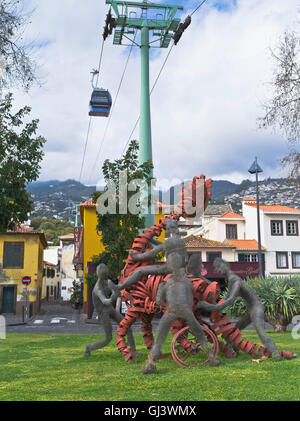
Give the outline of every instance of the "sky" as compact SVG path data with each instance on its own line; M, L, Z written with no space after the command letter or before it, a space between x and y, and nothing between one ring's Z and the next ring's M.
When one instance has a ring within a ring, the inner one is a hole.
M173 48L151 97L152 140L154 173L160 187L164 188L203 173L207 178L237 182L255 177L248 170L256 155L263 172L260 177L286 177L279 160L289 152L284 136L258 128L258 118L263 116L262 104L272 95L271 84L274 64L269 48L275 49L285 30L296 28L300 0L208 0L192 16L192 22L177 45ZM19 89L14 91L16 108L26 105L32 106L31 117L39 119L39 133L47 139L40 177L40 181L75 179L87 184L101 184L101 168L105 159L113 160L120 158L139 114L140 98L140 54L138 48L133 48L122 84L110 118L92 118L90 132L87 138L89 119L88 115L91 92L91 70L98 67L104 22L109 6L102 0L25 0L26 8L33 11L25 35L35 46L34 56L38 64L37 72L42 82L42 87L34 87L27 93ZM99 80L99 86L109 90L114 101L129 52L129 47L115 46L111 35L104 44ZM168 53L168 49L152 49L150 64L150 86L152 86ZM182 20L202 2L169 0L162 3L184 5L184 11L177 14ZM131 138L139 139L138 125ZM81 171L86 140L86 153L83 167Z

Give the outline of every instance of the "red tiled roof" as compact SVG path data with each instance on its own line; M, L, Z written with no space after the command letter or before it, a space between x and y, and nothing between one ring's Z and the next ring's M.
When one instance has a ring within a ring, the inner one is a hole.
M290 212L296 213L300 213L300 211L299 209L291 208L286 206L278 205L261 205L260 204L259 209L265 212L280 213L292 213ZM256 209L257 205L256 204L246 203L247 206L255 207Z
M256 203L256 199L252 197L245 197L241 200L244 201L255 201Z
M201 236L200 236L191 235L185 238L184 238L186 245L187 248L194 248L192 247L198 248L202 248L200 247L207 248L218 248L222 247L229 248L233 248L235 247L227 243L212 240L206 239Z
M67 234L59 236L59 239L74 239L74 233L71 233Z
M96 204L92 201L94 200L90 199L80 204L80 207L96 207Z
M229 211L228 211L224 213L217 219L243 219L243 220L245 219L242 215Z
M227 242L235 247L239 250L258 250L258 243L255 239L249 240L230 239L226 239ZM262 245L261 248L263 250L265 249Z

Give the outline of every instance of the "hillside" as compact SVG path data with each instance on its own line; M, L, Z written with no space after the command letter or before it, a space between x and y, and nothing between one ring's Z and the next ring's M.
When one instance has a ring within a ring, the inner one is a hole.
M31 192L34 203L34 210L31 215L31 218L39 216L43 216L55 219L65 220L74 223L75 219L75 204L88 200L96 190L95 186L86 186L74 180L60 181L56 180L31 183L28 187L28 191ZM292 184L290 180L284 179L269 179L259 181L259 187L261 202L267 204L282 204L293 207L300 208L300 192L299 185ZM237 184L224 180L214 180L212 187L212 199L210 203L230 203L235 211L240 211L242 198L246 196L256 196L255 181L245 180L241 184ZM170 190L159 193L159 199L165 203L175 203L178 197ZM175 192L180 190L178 186L174 186Z
M96 189L95 187L86 186L74 180L59 181L57 180L50 180L50 181L30 183L27 188L34 202L34 210L31 215L31 218L41 216L74 222L75 218L75 203L80 203L90 198Z

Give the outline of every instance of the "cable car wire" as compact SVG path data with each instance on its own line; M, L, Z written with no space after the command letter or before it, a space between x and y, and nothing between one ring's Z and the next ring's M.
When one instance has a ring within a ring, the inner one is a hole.
M79 178L79 183L81 180L82 174L84 165L87 147L90 132L91 124L92 117L90 115L87 132L84 149L81 166ZM104 39L103 39L99 58L96 81L96 86L98 86L99 77L100 69L102 61L103 56L104 44Z
M150 97L155 87L162 72L168 59L173 47L174 47L174 43L173 43L170 48L166 57L158 74L150 91ZM123 154L124 154L133 134L137 126L140 119L140 116L139 116L135 124L123 149L122 153L120 157L121 158Z
M150 95L151 95L153 91L164 68L168 59L173 48L175 44L174 41L165 59L159 72L153 85L151 90L150 91ZM140 115L135 123L133 128L125 145L123 149L122 153L120 157L121 158L125 152L127 147L136 128L140 119ZM189 16L191 17L207 0L203 0L193 11Z
M110 114L109 118L107 122L101 142L98 151L95 162L90 175L88 183L89 183L94 173L95 168L98 161L103 144L107 133L112 116L117 100L122 84L127 68L131 54L133 49L134 43L137 33L138 32L136 32L131 46L128 54L120 81L118 87L116 95Z
M208 0L203 0L195 9L190 15L191 17L204 3Z

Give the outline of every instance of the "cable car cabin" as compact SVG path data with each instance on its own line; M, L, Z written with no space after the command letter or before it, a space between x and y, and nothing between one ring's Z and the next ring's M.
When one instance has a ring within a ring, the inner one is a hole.
M112 103L112 99L110 94L108 90L101 89L99 88L95 88L92 93L91 99L90 102L90 108L89 115L92 116L101 116L108 117L109 115Z

